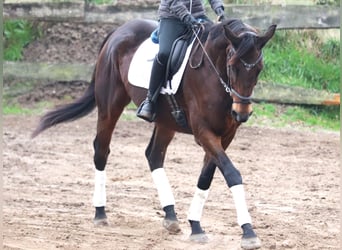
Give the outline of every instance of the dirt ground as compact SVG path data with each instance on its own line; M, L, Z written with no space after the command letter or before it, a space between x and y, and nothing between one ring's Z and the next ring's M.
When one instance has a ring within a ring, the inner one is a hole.
M176 200L176 207L182 230L181 235L169 235L161 226L163 215L144 154L153 127L147 122L120 120L114 133L107 168L107 213L110 225L106 227L93 227L94 209L91 204L94 174L92 141L95 135L96 117L95 112L85 118L50 129L33 140L29 136L40 118L36 115L5 115L3 121L3 177L4 203L3 207L4 249L139 249L144 250L177 249L239 249L241 231L237 226L232 197L220 173L216 173L203 214L202 225L210 237L209 243L202 245L187 241L190 231L186 217L201 167L203 154L190 135L178 134L169 146L165 166ZM256 231L263 243L263 249L339 249L340 173L340 151L339 132L313 131L301 128L271 128L243 125L226 153L241 172L244 180L248 203ZM46 37L28 46L25 52L25 60L73 62L72 61L94 62L101 37L112 28L65 24L49 25ZM47 98L57 103L65 102L60 97L68 93L83 92L83 84L63 85L53 83L40 91L18 97L19 102L28 106Z
M201 166L203 153L190 135L178 134L169 147L165 167L175 194L176 208L183 232L179 235L169 235L161 226L163 214L144 155L144 150L148 142L152 128L150 124L142 121L128 121L120 120L113 136L111 147L111 153L107 167L107 184L109 227L94 227L92 223L94 212L91 202L93 187L92 141L95 134L96 114L93 113L86 118L56 127L31 140L30 133L38 121L38 116L6 116L3 123L4 197L4 249L239 249L240 237L241 232L237 225L232 198L219 171L215 175L203 216L202 223L210 238L209 244L201 245L189 242L187 238L190 232L186 217ZM247 199L256 230L263 243L264 249L339 249L339 180L340 176L339 163L339 134L334 132L313 132L290 129L279 129L243 126L227 152L242 174L247 192Z

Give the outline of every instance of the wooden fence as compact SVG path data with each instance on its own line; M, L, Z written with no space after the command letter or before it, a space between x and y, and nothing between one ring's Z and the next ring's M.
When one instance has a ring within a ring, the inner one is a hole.
M4 19L13 18L17 18L46 21L100 23L121 23L134 18L142 18L157 19L157 11L158 1L150 1L150 4L145 2L134 5L128 5L127 2L133 3L138 1L115 1L118 3L111 5L98 5L90 4L80 0L32 0L25 2L28 0L5 0L3 15ZM266 4L264 5L225 5L225 11L229 17L242 19L245 22L261 29L273 24L277 24L279 29L315 29L340 28L340 19L339 8L335 6L321 5L310 5L306 6L300 5L272 5ZM213 13L208 10L208 14Z
M157 19L157 8L159 1L152 0L126 1L117 1L112 5L93 5L80 0L39 0L19 0L6 0L4 3L4 11L3 15L4 19L16 18L40 21L63 22L104 23L110 23L119 25L134 18L140 18ZM225 8L226 16L239 18L245 22L261 29L265 28L272 24L277 24L279 29L328 29L340 27L340 20L339 9L333 6L302 6L259 5L255 6L241 5L227 5ZM19 62L4 62L3 67L4 75L4 79L19 78L23 78L37 80L47 79L48 80L63 81L80 80L89 81L93 67L93 65L75 64L54 64L43 62L39 63ZM299 104L330 105L340 105L340 98L339 94L334 94L313 90L306 90L299 88L290 88L285 86L270 84L258 84L255 93L255 101L262 101Z

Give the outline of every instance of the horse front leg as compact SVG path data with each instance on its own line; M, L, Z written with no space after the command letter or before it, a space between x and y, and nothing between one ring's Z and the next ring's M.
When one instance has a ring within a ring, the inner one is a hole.
M226 154L222 146L220 138L216 136L211 133L206 133L205 137L201 138L201 142L206 152L212 155L213 162L219 169L223 175L228 186L232 194L236 210L237 216L237 221L238 225L242 228L242 232L241 247L244 249L256 249L261 247L261 243L259 239L253 229L252 224L252 220L248 210L245 197L245 193L242 180L242 177L240 173L235 167L229 158Z
M232 194L236 210L237 216L237 224L241 227L243 232L241 242L241 247L244 249L256 249L261 247L261 242L254 231L252 225L252 220L246 203L244 187L242 182L242 178L240 172L236 169L231 161L228 157L223 151L218 154L217 158L220 163L219 168L224 177L229 188Z
M200 222L205 202L208 196L210 186L215 172L216 166L214 163L207 160L207 157L205 157L204 164L200 175L198 181L194 196L190 205L188 213L188 220L190 224L191 228L191 234L189 238L190 240L195 242L204 243L208 242L208 238L205 233L200 224Z
M175 201L171 187L165 171L163 165L167 149L167 147L171 141L174 136L175 132L167 129L156 126L154 129L150 142L145 152L146 157L148 161L153 181L157 190L162 209L166 213L163 222L163 227L168 230L172 234L177 234L181 232L178 220L175 211Z

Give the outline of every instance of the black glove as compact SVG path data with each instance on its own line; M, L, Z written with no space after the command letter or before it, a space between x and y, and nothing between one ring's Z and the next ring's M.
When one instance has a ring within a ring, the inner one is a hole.
M191 14L189 14L187 15L183 18L183 22L187 25L189 29L193 29L200 24L199 23Z
M227 19L225 15L224 8L225 7L221 6L217 8L216 7L215 12L218 17L217 20L218 22L222 22L223 20Z

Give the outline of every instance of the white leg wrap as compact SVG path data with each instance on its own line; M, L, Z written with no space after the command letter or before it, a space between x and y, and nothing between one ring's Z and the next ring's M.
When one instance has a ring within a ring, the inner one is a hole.
M95 207L99 207L106 206L106 171L100 171L96 169L95 170L95 183L94 187L93 204Z
M206 200L208 196L209 190L202 190L198 188L197 187L189 209L188 214L188 220L196 221L200 221L202 216L203 208Z
M230 189L232 193L234 201L237 214L237 221L239 225L240 226L242 226L244 224L249 223L251 224L252 222L250 214L249 214L246 202L244 188L242 184L238 185L237 185L230 187Z
M163 207L170 205L175 205L175 200L167 177L164 168L156 168L152 173L152 177L158 192L159 197L162 208Z

